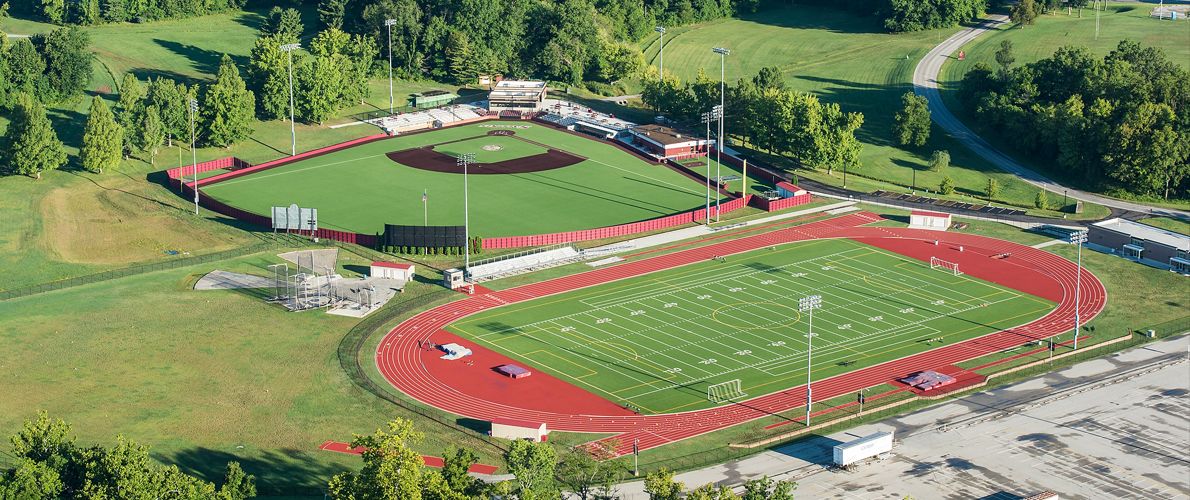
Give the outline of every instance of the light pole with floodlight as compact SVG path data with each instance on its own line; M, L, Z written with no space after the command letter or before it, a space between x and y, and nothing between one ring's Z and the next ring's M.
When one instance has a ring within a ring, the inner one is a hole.
M657 26L653 29L660 34L659 48L659 74L662 80L664 80L664 58L663 54L664 50L664 35L666 32L666 28L661 26Z
M806 408L805 425L810 426L811 414L812 397L811 386L811 371L812 341L813 333L812 326L813 310L821 307L822 299L821 295L812 295L799 299L799 311L808 313L809 317L807 339L807 373L806 396Z
M389 112L391 116L393 114L394 102L392 67L392 55L391 32L391 27L397 23L397 20L393 19L386 19L384 22L387 30L388 46L388 71L389 87L390 101Z
M300 48L300 43L285 44L281 46L280 50L288 54L289 78L289 90L291 122L291 156L296 156L296 141L295 122L294 118L295 114L294 94L293 89L292 56L292 52Z
M721 152L723 148L723 143L725 108L725 56L730 54L730 50L722 47L716 47L711 50L720 55L721 63L721 73L720 96L718 131L716 155L716 173L717 177L716 182L717 188L721 178L720 169L720 164ZM720 201L717 197L716 204L716 222L719 222L720 212Z
M463 167L464 189L464 238L465 240L464 253L465 260L464 265L464 277L466 277L469 269L470 242L469 235L469 207L467 170L470 163L474 162L476 156L472 153L464 153L457 156L457 165Z
M198 174L195 145L196 141L195 126L195 115L198 110L198 100L191 98L189 101L191 140L192 162L192 169L194 176L194 181L193 188L195 208L195 215L199 214Z
M1076 278L1075 305L1075 324L1073 345L1073 349L1077 350L1078 346L1078 337L1081 329L1080 316L1081 269L1081 251L1083 244L1087 241L1088 233L1086 230L1081 230L1070 233L1069 242L1078 245L1078 266Z

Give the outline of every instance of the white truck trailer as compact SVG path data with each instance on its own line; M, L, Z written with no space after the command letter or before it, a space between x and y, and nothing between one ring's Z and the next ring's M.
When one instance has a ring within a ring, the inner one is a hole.
M848 442L834 446L833 451L834 462L837 466L846 467L862 460L890 452L893 444L893 432L879 432Z

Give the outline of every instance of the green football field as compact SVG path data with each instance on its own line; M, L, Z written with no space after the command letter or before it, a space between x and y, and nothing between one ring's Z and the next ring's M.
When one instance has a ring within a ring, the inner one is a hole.
M630 404L649 414L701 409L721 404L708 396L708 387L719 383L718 394L737 398L763 395L805 382L807 315L798 311L798 298L820 294L823 306L814 312L813 375L816 380L1023 324L1051 310L1054 303L988 282L950 272L852 240L819 240L782 246L730 257L724 262L710 261L495 309L450 325L451 331L620 404ZM735 379L744 396L729 390Z
M703 206L706 193L702 185L662 165L652 164L615 147L537 124L518 122L488 122L381 140L203 187L204 193L230 205L261 214L270 214L270 207L295 204L319 209L320 227L366 233L382 232L384 224L463 225L463 176L414 168L391 161L386 153L427 146L442 154L474 153L479 163L506 161L546 153L546 146L587 158L578 164L534 173L469 175L471 234L483 237L523 235L593 228L661 217ZM514 131L517 138L485 135L501 128ZM428 198L425 207L422 202L423 189Z

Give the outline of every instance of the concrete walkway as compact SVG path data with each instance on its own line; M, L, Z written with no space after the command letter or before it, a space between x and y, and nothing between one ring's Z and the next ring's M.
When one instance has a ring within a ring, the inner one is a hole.
M947 108L940 94L938 78L944 62L962 46L989 30L996 29L1009 22L1008 16L990 14L985 21L976 26L964 29L933 48L917 65L913 74L913 83L917 94L925 96L928 101L932 119L949 135L998 168L1015 175L1031 185L1057 193L1066 193L1072 198L1113 208L1190 219L1190 212L1113 199L1082 191L1064 186L1022 165L990 144L972 131Z
M676 477L690 488L711 482L733 485L764 475L798 482L798 498L886 499L891 498L1021 498L1050 489L1064 498L1186 498L1190 493L1187 451L1190 447L1190 369L1187 365L1188 337L1183 335L1083 363L990 391L981 392L917 412L829 435L810 438L741 460L681 474ZM878 431L893 431L896 441L892 455L884 460L864 464L849 472L828 468L833 445ZM648 499L641 481L619 485L618 494L626 500Z

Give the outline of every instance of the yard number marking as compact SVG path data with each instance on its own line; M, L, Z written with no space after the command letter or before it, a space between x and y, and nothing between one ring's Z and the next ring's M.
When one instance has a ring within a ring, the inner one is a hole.
M701 361L700 362L701 364L708 365L717 363L717 360L714 358L708 358Z

